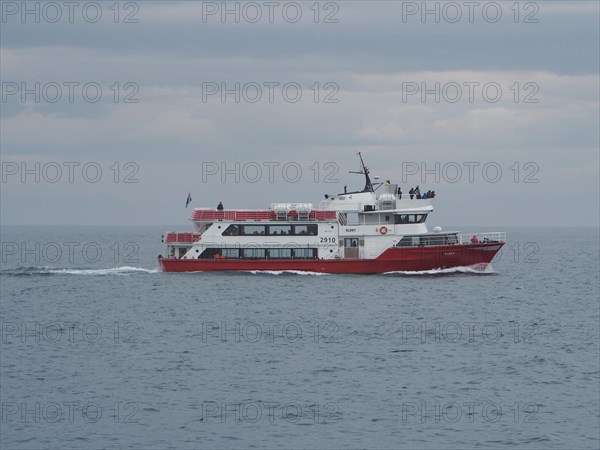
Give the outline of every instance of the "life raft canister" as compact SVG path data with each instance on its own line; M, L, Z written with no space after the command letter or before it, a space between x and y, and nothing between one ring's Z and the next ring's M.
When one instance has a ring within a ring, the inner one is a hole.
M387 234L388 230L387 227L384 226L379 229L379 232L383 235Z

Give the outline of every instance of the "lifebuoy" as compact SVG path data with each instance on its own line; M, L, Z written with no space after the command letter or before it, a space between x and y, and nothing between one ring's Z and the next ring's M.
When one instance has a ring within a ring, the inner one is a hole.
M387 234L388 230L387 227L384 226L379 229L379 232L383 235Z

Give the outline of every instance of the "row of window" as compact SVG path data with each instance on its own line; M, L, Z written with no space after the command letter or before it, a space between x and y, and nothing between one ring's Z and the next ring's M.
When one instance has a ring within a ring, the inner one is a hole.
M304 225L231 225L223 232L223 236L241 236L264 235L272 236L285 235L304 236L302 235L313 236L318 235L318 224L306 224Z
M249 248L244 249L236 248L206 248L198 257L198 259L217 259L221 258L226 259L317 259L318 253L316 248Z
M394 224L405 224L420 223L424 223L427 217L427 214L398 214L394 216Z

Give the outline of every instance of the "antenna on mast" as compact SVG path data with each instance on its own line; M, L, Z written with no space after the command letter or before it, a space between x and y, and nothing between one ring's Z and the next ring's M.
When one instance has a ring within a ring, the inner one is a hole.
M361 166L361 170L357 172L358 171L349 171L349 173L352 173L365 175L365 186L362 192L373 192L373 185L369 176L369 170L365 164L362 158L361 152L357 153L360 159Z

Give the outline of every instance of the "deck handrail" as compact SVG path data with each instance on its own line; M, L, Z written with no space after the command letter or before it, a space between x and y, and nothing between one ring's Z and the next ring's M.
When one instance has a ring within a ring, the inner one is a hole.
M506 242L506 232L468 232L458 233L459 243L464 244L472 243L479 242L477 243L496 242Z

